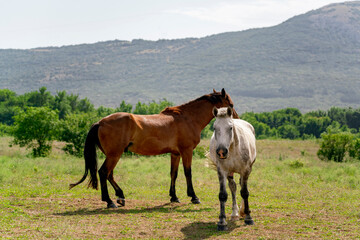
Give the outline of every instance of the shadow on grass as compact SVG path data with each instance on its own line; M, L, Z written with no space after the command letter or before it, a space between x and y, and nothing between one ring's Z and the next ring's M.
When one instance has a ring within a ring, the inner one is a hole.
M231 232L238 227L235 222L231 221L228 222L228 229L225 231L218 231L216 221L212 222L195 222L191 223L180 230L185 235L185 239L205 239L209 238L213 236L219 236L230 233Z
M205 211L207 212L212 210L211 208L191 209L179 209L179 207L182 207L186 205L177 205L173 203L166 203L157 206L151 207L144 207L132 209L127 209L119 207L120 208L112 209L104 208L92 209L90 210L86 208L82 208L74 211L67 211L59 213L54 213L53 215L63 216L84 215L97 215L118 214L136 214L156 212L168 213L177 212L183 213L192 212L201 212ZM192 205L190 202L189 206Z

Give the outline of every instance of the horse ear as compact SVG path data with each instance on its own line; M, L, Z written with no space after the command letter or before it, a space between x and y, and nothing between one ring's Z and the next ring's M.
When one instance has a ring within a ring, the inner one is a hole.
M213 113L214 117L217 117L218 111L218 110L215 106L213 109Z
M229 106L227 109L227 114L230 118L232 115L233 109Z
M215 89L213 89L213 93L216 93Z
M225 89L223 88L222 87L221 93L222 97L225 97L226 95Z

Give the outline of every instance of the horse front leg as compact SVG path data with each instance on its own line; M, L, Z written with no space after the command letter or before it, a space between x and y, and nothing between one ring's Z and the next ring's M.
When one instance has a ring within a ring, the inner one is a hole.
M220 206L220 210L219 221L217 224L217 228L220 232L221 231L227 230L226 216L225 211L225 204L227 200L228 196L226 189L226 185L225 174L218 166L217 171L219 180L220 188L219 196Z
M245 177L241 176L240 180L240 184L241 188L240 192L243 199L243 205L241 209L241 215L245 215L244 220L245 224L248 225L254 225L254 221L252 219L250 215L249 203L248 202L249 192L247 188L247 184L248 176Z
M236 191L237 189L236 184L234 180L233 173L232 173L227 177L228 181L228 184L231 191L232 197L232 211L231 220L238 220L239 218L239 208L237 204L236 197Z
M170 173L171 179L171 184L169 194L171 198L170 201L173 202L180 202L177 196L176 197L176 192L175 185L178 174L178 168L180 160L180 155L178 154L171 154L171 169Z
M183 151L181 154L182 159L183 163L185 178L186 176L187 186L187 195L192 198L191 201L191 202L195 204L199 204L200 202L199 198L196 195L193 188L192 179L192 172L191 168L192 160L192 149L188 149L190 150Z

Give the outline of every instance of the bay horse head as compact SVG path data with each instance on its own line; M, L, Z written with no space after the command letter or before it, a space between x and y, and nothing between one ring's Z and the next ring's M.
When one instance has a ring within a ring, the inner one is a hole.
M226 107L230 107L232 110L232 114L233 118L238 119L239 117L237 113L234 108L234 104L229 94L228 95L223 87L221 91L222 92L216 92L215 89L213 89L213 93L211 97L213 99L211 99L214 104L215 107L219 109L220 108Z

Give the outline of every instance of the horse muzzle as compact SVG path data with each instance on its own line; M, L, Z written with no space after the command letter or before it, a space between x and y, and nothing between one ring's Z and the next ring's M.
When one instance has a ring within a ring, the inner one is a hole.
M228 154L228 150L225 148L218 148L216 151L217 154L220 159L226 159Z

